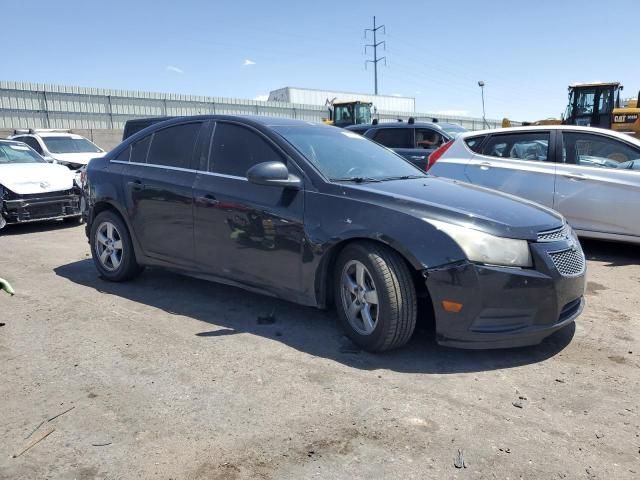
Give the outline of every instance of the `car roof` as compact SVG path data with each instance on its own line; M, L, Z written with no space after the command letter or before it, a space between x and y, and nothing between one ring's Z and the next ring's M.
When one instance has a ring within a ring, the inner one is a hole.
M525 131L536 131L540 130L544 131L553 130L574 131L578 132L602 134L618 138L626 141L631 140L640 146L640 141L632 136L623 133L601 128L580 126L568 125L533 125L529 126L519 126L513 127L470 131L459 134L455 139L492 134L515 133Z
M385 128L405 128L409 127L412 128L419 127L434 128L441 129L439 123L427 122L417 122L411 123L403 121L401 122L385 122L370 126L370 129Z
M278 117L274 117L254 115L233 115L214 114L210 115L182 116L171 117L167 120L152 124L153 128L160 125L164 126L187 121L226 120L243 120L252 123L262 125L267 127L282 126L314 126L323 125L322 123Z
M22 142L17 140L7 139L0 139L0 143L20 144L24 143Z

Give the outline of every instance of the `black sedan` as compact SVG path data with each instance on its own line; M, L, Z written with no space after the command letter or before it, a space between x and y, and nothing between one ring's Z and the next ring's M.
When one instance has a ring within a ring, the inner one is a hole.
M418 297L429 298L430 307L419 313L434 318L438 343L468 348L507 347L535 344L574 320L582 310L586 263L576 237L559 214L541 206L483 188L429 176L389 150L351 131L306 122L262 117L200 116L171 119L151 126L130 137L103 158L90 162L87 173L88 212L87 232L96 269L106 280L121 281L133 278L146 266L159 266L321 308L334 303L347 334L362 347L377 352L404 345L413 334L418 314Z

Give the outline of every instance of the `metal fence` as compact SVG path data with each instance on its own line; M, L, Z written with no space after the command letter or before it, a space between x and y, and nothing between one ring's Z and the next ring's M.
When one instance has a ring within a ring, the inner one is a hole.
M259 115L291 118L319 122L328 115L326 107L320 106L217 97L212 97L92 88L5 81L0 81L0 128L53 128L76 129L122 129L128 119L153 116L175 116L209 114ZM440 121L455 122L470 130L483 129L483 120L478 118L450 116L426 113L377 111L381 122L413 117L418 121L436 118ZM486 119L490 128L500 127L502 121Z

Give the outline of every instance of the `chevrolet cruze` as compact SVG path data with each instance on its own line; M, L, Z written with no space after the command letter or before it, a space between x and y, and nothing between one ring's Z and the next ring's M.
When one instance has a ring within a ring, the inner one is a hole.
M133 135L102 158L89 163L85 193L88 203L87 232L96 269L104 279L114 281L132 280L145 266L163 267L323 309L333 304L349 337L366 350L383 351L404 345L413 334L418 314L433 318L439 344L469 348L490 348L532 345L573 321L582 312L585 280L585 259L578 240L561 215L543 206L484 188L427 175L391 151L355 133L330 126L277 118L222 116L180 117L159 122Z

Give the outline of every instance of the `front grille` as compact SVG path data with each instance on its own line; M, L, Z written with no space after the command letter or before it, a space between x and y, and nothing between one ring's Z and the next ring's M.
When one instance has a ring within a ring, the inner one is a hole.
M537 236L538 242L550 242L563 239L568 237L567 226L557 229L543 232L539 232Z
M564 276L576 276L582 274L585 270L585 258L581 248L573 248L555 252L550 252L549 254L557 270Z

